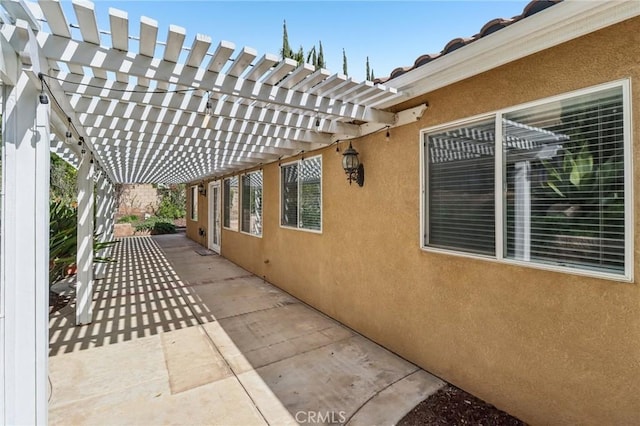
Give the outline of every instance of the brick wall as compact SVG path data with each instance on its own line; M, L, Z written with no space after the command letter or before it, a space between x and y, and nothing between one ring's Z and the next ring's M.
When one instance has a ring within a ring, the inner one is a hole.
M156 188L149 184L121 184L118 189L118 206L117 213L118 217L133 214L142 216L146 213L153 214L158 207L159 203L159 195Z

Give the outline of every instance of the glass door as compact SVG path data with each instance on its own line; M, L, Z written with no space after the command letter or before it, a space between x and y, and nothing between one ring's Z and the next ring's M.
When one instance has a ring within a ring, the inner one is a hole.
M210 203L209 208L209 240L208 245L210 249L220 254L221 224L221 188L220 181L216 181L209 184Z

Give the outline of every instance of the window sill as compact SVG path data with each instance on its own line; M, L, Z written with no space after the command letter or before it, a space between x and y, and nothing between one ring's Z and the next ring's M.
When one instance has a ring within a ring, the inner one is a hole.
M296 231L300 231L319 235L323 233L322 229L320 230L315 230L303 228L289 226L281 225L280 224L280 228L283 229Z
M511 259L498 259L492 256L482 255L455 251L430 247L422 245L421 250L424 252L441 254L462 257L479 260L488 261L495 263L514 266L560 273L614 281L621 283L634 283L633 276L624 275L612 273L580 269L558 265L522 261Z

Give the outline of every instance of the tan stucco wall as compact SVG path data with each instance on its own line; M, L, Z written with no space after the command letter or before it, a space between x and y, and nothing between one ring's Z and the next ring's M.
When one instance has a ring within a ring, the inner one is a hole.
M407 102L404 108L428 101L430 106L420 122L392 129L390 142L380 133L353 142L367 171L365 187L349 186L341 169L341 157L333 147L323 152L323 234L318 234L279 228L279 165L264 166L264 229L262 239L225 230L222 237L223 255L433 373L533 424L640 424L640 294L637 265L635 283L622 283L456 256L426 252L420 249L419 132L424 128L577 89L628 77L632 81L634 161L639 165L640 139L640 19L634 19ZM634 171L635 212L640 202L640 174L637 166ZM640 224L635 214L635 260L640 259Z
M198 232L199 228L203 228L208 233L208 189L206 197L198 193L198 220L194 222L191 218L191 200L192 192L191 187L194 185L186 185L186 192L187 197L186 202L187 207L186 218L186 236L206 247L208 243L207 235L200 236Z

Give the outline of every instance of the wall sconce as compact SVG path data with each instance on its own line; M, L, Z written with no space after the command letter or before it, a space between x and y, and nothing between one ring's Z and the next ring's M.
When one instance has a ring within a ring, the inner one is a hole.
M361 188L364 184L364 169L363 164L361 164L358 158L358 153L352 146L351 141L349 146L343 153L342 165L345 172L350 185L354 180Z
M206 196L206 188L203 183L200 183L198 186L198 191L200 195L205 196Z

